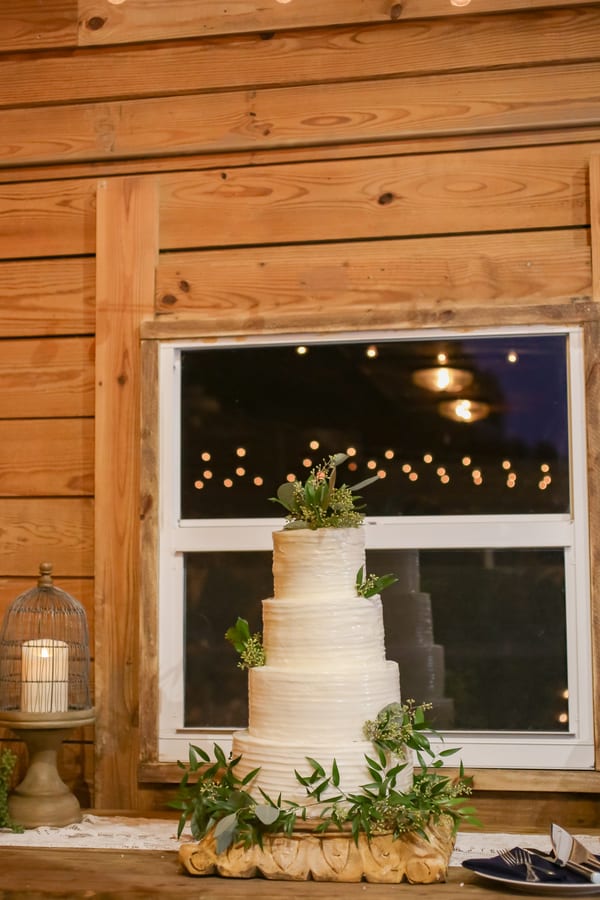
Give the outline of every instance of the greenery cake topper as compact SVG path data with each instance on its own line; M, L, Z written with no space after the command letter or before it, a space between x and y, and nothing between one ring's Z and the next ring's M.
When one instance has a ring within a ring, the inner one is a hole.
M346 453L335 453L311 470L305 484L297 480L282 483L277 491L277 496L270 498L272 502L280 503L287 511L285 530L299 529L342 528L358 527L364 523L364 504L358 503L362 498L355 492L379 480L379 475L370 477L353 486L337 485L337 467L350 458ZM379 593L399 579L393 574L378 576L366 573L362 566L356 574L356 591L359 596L369 598Z
M360 526L364 520L363 505L359 504L361 497L355 492L380 479L377 475L370 477L351 487L344 484L336 485L337 467L348 459L348 455L344 453L335 453L311 470L304 484L297 480L282 483L277 491L277 496L269 499L280 504L287 510L285 529L293 529L308 528L314 530L321 528L347 528Z

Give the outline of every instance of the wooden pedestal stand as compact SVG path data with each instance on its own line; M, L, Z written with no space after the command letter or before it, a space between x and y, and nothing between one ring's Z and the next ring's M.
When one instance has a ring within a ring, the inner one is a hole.
M247 848L237 844L221 854L217 854L212 832L199 842L182 844L179 853L179 860L187 872L193 875L219 875L224 877L249 878L260 876L271 880L348 882L397 883L404 881L420 884L426 884L445 881L454 842L454 838L449 817L427 827L427 840L414 833L404 835L395 840L391 834L375 835L369 840L361 833L357 844L350 833L333 831L317 835L308 823L298 823L308 826L308 830L300 829L291 835L277 834L264 836L262 849L257 845Z
M81 812L78 800L59 776L57 765L57 753L63 740L72 729L93 723L95 719L93 708L53 713L33 713L18 711L0 711L0 726L9 727L26 744L29 754L29 767L24 779L10 795L8 802L9 812L14 822L27 828L34 828L42 825L63 826L81 821Z

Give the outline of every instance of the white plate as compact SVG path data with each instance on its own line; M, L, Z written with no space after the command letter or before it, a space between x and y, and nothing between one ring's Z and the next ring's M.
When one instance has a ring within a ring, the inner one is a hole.
M519 879L496 875L466 865L467 870L473 872L480 877L512 888L519 891L538 893L589 895L600 893L600 884L594 884L585 882L579 883L554 883L549 881L539 882L529 882Z

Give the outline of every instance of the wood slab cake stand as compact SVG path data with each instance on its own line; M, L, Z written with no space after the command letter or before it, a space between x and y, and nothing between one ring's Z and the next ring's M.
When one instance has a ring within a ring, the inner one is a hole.
M291 835L280 834L264 835L262 848L257 845L246 848L240 844L234 845L218 855L212 831L198 842L182 844L179 851L179 860L186 871L194 876L218 875L231 878L248 878L261 877L272 880L349 882L398 883L405 881L416 884L427 884L445 881L450 858L454 844L454 836L449 818L444 818L426 828L427 839L413 832L396 839L389 833L375 835L369 840L361 833L357 844L350 833L335 831L317 834L309 823L304 823Z

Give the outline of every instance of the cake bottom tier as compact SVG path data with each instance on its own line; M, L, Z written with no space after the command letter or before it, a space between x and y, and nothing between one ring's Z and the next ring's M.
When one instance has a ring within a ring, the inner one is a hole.
M245 731L234 732L232 752L234 757L242 756L236 768L236 775L241 778L254 769L261 769L249 787L251 795L260 797L260 788L275 802L280 795L283 801L290 801L307 807L307 814L313 815L318 816L323 808L309 798L304 787L295 776L295 770L304 777L312 774L312 767L306 757L314 759L330 774L334 758L340 774L339 790L348 793L359 793L362 785L368 784L373 780L369 774L365 754L373 758L376 754L371 741L355 741L347 743L317 744L308 740L304 743L285 744L258 738ZM411 788L413 777L413 760L408 756L409 762L397 777L396 789L404 793ZM322 795L324 800L338 793L338 789L334 788Z

